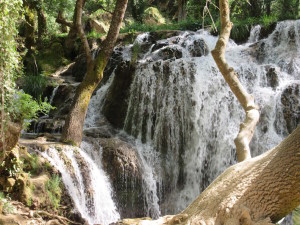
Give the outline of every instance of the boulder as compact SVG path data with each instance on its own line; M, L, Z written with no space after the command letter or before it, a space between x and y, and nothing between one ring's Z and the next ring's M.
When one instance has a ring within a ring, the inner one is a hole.
M272 89L275 89L278 85L279 84L278 77L278 72L275 67L270 66L266 66L265 68L267 73L266 72L267 86L274 88Z
M164 24L166 23L165 19L161 14L157 8L153 7L149 7L144 11L143 18L143 23L147 25L159 25Z
M112 183L121 216L121 218L128 218L141 217L145 214L144 203L144 195L142 187L142 174L141 163L136 149L131 145L117 138L110 138L106 139L100 139L100 143L102 147L102 160L103 166L105 170L109 176Z
M96 138L111 138L116 135L117 132L110 126L108 125L103 125L105 126L97 127L93 127L85 129L84 130L83 132L85 136Z
M96 19L90 19L89 22L91 29L97 32L98 33L105 34L107 33L109 29L109 25L108 25L101 21L99 21Z
M199 57L208 55L209 51L209 49L207 45L203 39L196 39L198 40L194 40L191 45L188 46L188 49L192 57Z

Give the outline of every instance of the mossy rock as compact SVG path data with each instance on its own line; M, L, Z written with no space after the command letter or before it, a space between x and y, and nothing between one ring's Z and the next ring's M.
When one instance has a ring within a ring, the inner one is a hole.
M158 25L165 24L166 22L165 18L163 17L157 8L153 7L150 7L146 9L143 15L143 23L145 23L147 25Z
M37 56L37 60L38 66L41 72L45 75L49 75L55 72L59 67L67 65L71 62L64 57L64 49L61 43L59 42L55 42L50 45L50 48L45 49L40 51Z

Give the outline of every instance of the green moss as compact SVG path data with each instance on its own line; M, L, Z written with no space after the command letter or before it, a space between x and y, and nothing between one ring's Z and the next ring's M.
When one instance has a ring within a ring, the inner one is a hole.
M157 8L153 7L149 7L144 11L143 18L143 22L150 25L157 24L165 24L166 22L165 18L163 17Z
M54 42L49 48L41 50L36 57L38 66L41 72L45 75L49 75L55 72L59 67L64 66L70 63L70 61L64 57L64 50L62 45L58 42Z

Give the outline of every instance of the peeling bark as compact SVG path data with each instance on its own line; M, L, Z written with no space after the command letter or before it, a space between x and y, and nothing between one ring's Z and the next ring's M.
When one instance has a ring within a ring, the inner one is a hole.
M259 115L258 106L255 104L253 96L247 93L247 92L240 82L238 76L235 72L233 68L228 65L225 58L225 51L229 38L232 27L232 24L230 20L230 16L229 5L228 0L220 0L219 5L220 9L221 25L221 32L215 48L212 52L212 55L218 67L224 78L230 87L232 91L237 98L246 113L246 117L244 121L240 126L240 130L235 140L238 162L251 158L251 154L249 144L253 136L256 125L259 120Z

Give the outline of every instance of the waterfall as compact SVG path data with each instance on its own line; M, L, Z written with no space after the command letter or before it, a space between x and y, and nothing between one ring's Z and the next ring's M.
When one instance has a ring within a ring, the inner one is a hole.
M124 140L124 131L133 137L134 141L127 141L134 145L141 163L143 196L145 203L145 215L156 218L161 215L179 212L189 204L220 174L231 165L236 163L235 145L233 141L245 116L243 110L217 68L210 52L214 48L217 38L202 30L197 32L184 32L163 40L154 40L150 33L140 34L132 45L116 49L120 61L132 62L132 58L136 58L134 77L131 83L129 98L122 100L128 103L123 129L117 136ZM236 71L240 80L249 93L253 94L255 101L259 106L261 116L250 147L254 157L279 144L299 122L299 110L295 104L299 104L300 66L300 20L297 21L286 21L278 23L273 33L267 39L259 40L261 27L255 25L246 44L238 45L230 40L227 47L226 56L228 62ZM114 69L108 80L91 99L85 123L85 129L101 126L103 118L102 108L112 83L119 78ZM84 198L86 189L80 189L84 183L80 177L74 180L71 175L67 183L76 184L76 196L78 204L77 208L90 221L100 221L84 206L88 204ZM88 155L92 155L101 171L101 151L93 153L83 146L84 151L79 149L73 153L65 153L65 157L69 157L75 166L77 158L71 155L77 152L92 166L93 161L88 161ZM65 171L62 157L53 149L47 153L47 158L55 158L55 165ZM112 202L108 215L112 215L108 221L114 221L119 217ZM102 204L94 202L92 209Z
M120 217L112 197L112 190L107 176L102 168L101 159L101 146L97 152L93 146L85 142L83 142L80 148L65 146L57 148L50 147L46 152L39 153L45 158L61 173L63 182L73 201L76 208L83 218L87 220L89 224L100 224L107 225L118 220Z
M253 43L258 41L259 39L259 37L261 29L261 25L257 25L255 26L251 29L250 36L248 40L249 43Z
M152 47L150 52L138 62L135 77L131 87L131 94L124 129L143 143L153 148L153 154L159 151L160 157L152 171L158 173L152 177L157 177L157 196L162 196L159 192L161 186L165 189L164 199L160 199L161 209L165 213L176 213L183 209L194 199L222 172L229 166L236 163L235 147L233 141L239 131L239 125L244 117L244 112L218 70L211 55L207 53L214 48L217 38L202 31L197 32L184 32L178 36L159 41ZM237 45L232 41L228 44L226 55L229 65L234 67L246 89L254 95L256 101L260 108L261 118L251 145L252 155L256 156L280 143L287 134L281 100L283 91L291 84L299 83L300 66L299 53L300 46L299 41L300 21L285 21L278 24L274 32L267 38L253 45L258 39L260 27L255 27L247 44ZM196 48L195 42L201 40L201 54L193 52Z
M53 102L53 100L59 87L60 86L56 86L53 90L53 91L50 97L49 102L50 106Z

